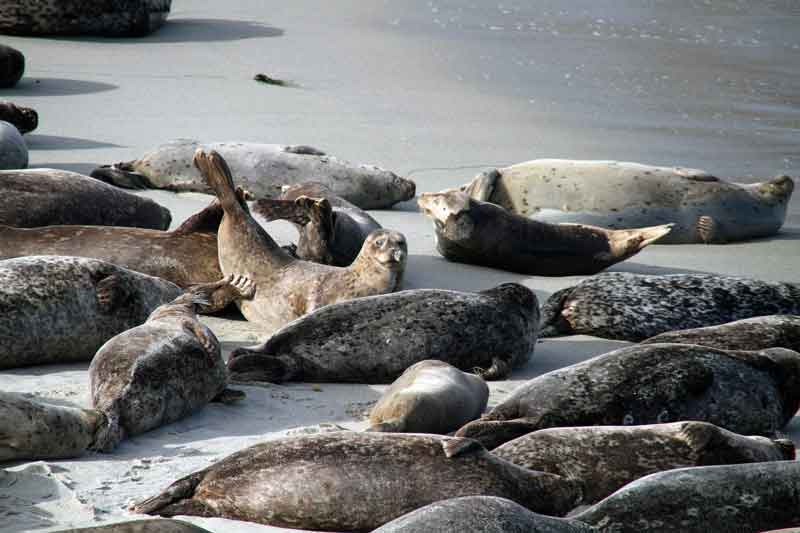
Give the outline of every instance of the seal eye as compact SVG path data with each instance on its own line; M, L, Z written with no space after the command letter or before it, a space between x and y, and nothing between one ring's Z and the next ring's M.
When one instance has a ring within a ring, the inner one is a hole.
M383 247L385 243L385 241L384 239L380 239L375 242L376 246L381 247Z

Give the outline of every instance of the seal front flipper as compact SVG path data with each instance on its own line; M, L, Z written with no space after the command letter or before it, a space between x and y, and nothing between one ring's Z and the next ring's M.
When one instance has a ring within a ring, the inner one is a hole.
M231 382L239 383L258 382L281 383L290 380L297 380L301 377L299 365L295 362L286 358L267 355L240 347L232 352L227 364Z
M442 447L447 458L452 458L458 456L485 451L484 446L478 441L470 438L458 437L446 438L442 443Z
M705 244L715 243L718 244L724 244L725 240L716 221L710 216L704 215L697 218L695 226L696 232L700 240Z
M98 308L101 313L107 314L111 313L124 304L133 293L130 280L116 274L112 274L99 280L96 284L96 292Z
M214 288L207 297L207 302L199 306L198 311L202 314L207 314L220 311L232 303L242 299L249 299L253 297L256 289L255 285L249 278L239 275L240 276L229 275L221 281L216 283ZM201 286L193 286L190 290Z
M91 172L90 176L101 181L123 188L136 189L145 189L156 188L149 178L142 174L133 171L131 162L119 163L112 165L105 165L98 167Z
M173 516L178 514L205 516L196 512L173 512L178 509L203 511L205 505L191 501L196 488L205 476L205 469L180 479L168 487L165 491L158 495L130 506L129 510L136 513L166 516Z

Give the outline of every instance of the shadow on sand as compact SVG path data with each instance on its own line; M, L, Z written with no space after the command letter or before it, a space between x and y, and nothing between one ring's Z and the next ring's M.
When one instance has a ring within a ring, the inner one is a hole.
M25 76L13 89L7 90L0 90L0 96L4 97L24 96L28 97L41 96L63 96L95 93L117 89L117 85L106 83L82 80L59 78L44 78Z
M80 138L50 135L29 134L25 138L29 150L73 150L84 149L107 148L117 148L122 146L116 144Z

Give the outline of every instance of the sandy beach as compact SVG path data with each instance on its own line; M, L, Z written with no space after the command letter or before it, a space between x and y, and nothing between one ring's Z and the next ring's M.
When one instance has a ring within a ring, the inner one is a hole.
M204 0L175 0L168 24L144 39L4 37L1 41L22 51L27 59L26 75L16 88L0 91L0 97L39 111L40 127L27 136L31 167L52 167L88 173L98 165L135 159L157 145L176 138L311 145L354 162L375 164L416 180L418 193L461 185L483 170L537 158L605 159L699 168L726 179L750 183L780 175L800 176L800 8L792 1L701 2L692 0L647 2L599 0L478 3L463 0L394 2L345 0L340 2L242 0L231 4ZM133 518L127 504L161 492L169 483L247 446L317 425L364 429L364 415L386 386L305 383L242 388L248 397L237 405L210 404L195 416L127 440L112 454L88 454L78 459L17 464L0 473L0 531L49 531ZM655 245L609 270L639 273L707 272L800 283L800 195L794 194L783 230L776 237L726 245ZM372 214L383 226L405 233L410 253L403 288L485 289L509 280L534 289L540 301L583 277L544 278L446 262L436 251L432 224L411 201ZM34 367L0 372L0 390L30 393L59 403L89 407L88 363ZM490 383L490 408L527 379L614 349L627 343L582 336L539 341L529 365L515 372L509 380ZM234 316L203 318L221 340L226 354L235 347L257 343L271 333ZM137 191L171 209L174 227L209 202L210 195ZM284 530L236 521L188 517L211 531L236 533ZM276 222L265 226L281 244L293 241L297 234L288 223ZM290 87L268 86L252 80L257 72L292 82ZM788 429L795 442L800 444L800 423L796 417Z

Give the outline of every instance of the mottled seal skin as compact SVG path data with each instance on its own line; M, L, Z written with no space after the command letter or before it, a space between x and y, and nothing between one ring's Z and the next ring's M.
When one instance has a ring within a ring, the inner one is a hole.
M625 229L672 223L676 226L658 244L720 243L775 235L784 223L786 212L795 184L789 176L779 176L771 180L752 184L739 184L721 180L702 170L678 167L662 167L625 162L542 159L484 172L463 188L474 199L496 203L517 214L545 222L590 224L611 229Z
M34 109L17 105L11 102L5 101L0 101L0 120L10 123L16 127L21 134L27 133L36 129L38 125L38 114Z
M800 354L783 348L774 348L761 351L725 351L697 345L655 344L626 347L537 377L520 386L490 412L460 429L456 435L478 439L489 449L536 430L554 427L600 425L637 425L692 420L708 422L740 434L772 436L790 420L800 405Z
M210 533L209 531L200 527L187 522L169 519L144 519L97 526L73 529L61 530L54 533Z
M158 147L137 160L96 168L92 176L122 187L141 188L155 188L179 191L191 191L213 193L203 176L192 165L196 150L217 152L228 162L235 181L258 198L275 198L281 194L282 186L302 182L310 177L330 188L333 193L342 197L363 209L388 208L398 202L412 199L415 193L415 184L391 172L374 166L357 165L329 156L313 147L233 142L200 143L194 140L180 139Z
M299 260L286 253L251 216L246 203L234 193L232 176L224 159L217 152L206 153L199 150L194 161L216 193L224 212L218 231L218 249L220 266L224 275L242 275L255 282L256 292L252 299L238 301L242 314L249 320L261 324L272 331L322 306L354 298L392 292L400 286L408 252L405 237L397 231L378 230L370 234L356 260L350 267L342 268Z
M445 434L456 430L466 423L479 417L485 410L489 394L488 386L480 376L463 372L449 364L438 360L425 360L411 366L390 386L370 412L369 418L371 425L367 431Z
M96 433L105 425L105 417L97 411L63 406L48 403L46 399L35 398L28 395L0 391L0 461L63 459L81 456L94 441Z
M131 271L103 261L84 258L57 256L40 256L11 259L0 261L0 346L0 368L14 368L32 365L90 360L104 342L122 332L143 323L155 308L174 299L182 293L181 289L168 281Z
M0 88L10 88L16 85L23 75L25 68L25 58L21 51L8 46L0 44Z
M28 151L27 146L20 132L13 124L4 121L0 121L0 170L6 170L25 169L28 165Z
M535 294L524 286L510 283L476 293L431 289L409 290L387 295L356 299L327 306L291 323L276 333L259 347L234 349L227 364L233 379L245 381L318 381L372 383L390 383L412 365L422 360L433 358L446 362L462 370L474 370L485 379L503 379L511 370L527 363L533 352L537 336L538 310Z
M18 227L37 227L51 225L105 225L139 227L164 230L170 226L171 216L169 210L149 199L136 196L94 179L73 172L51 169L29 169L29 170L0 172L0 224Z
M209 402L225 393L228 377L219 341L208 327L199 322L196 313L198 305L206 303L208 297L221 286L233 282L229 277L219 282L200 285L183 294L171 302L155 309L145 323L124 332L107 341L96 353L89 368L90 386L93 407L107 416L108 424L98 435L91 448L100 451L110 452L127 436L139 434L183 418L205 406ZM241 288L244 293L250 285L249 280L241 280ZM226 397L234 397L234 392L227 392Z
M667 225L631 230L608 230L599 227L573 224L550 224L529 219L515 214L497 205L472 199L464 192L452 190L438 193L423 193L417 202L424 213L433 219L436 233L437 249L447 260L492 267L527 274L556 276L593 274L634 255L642 249L670 232L671 226Z
M642 341L642 344L665 343L696 344L727 350L758 350L775 347L780 347L800 352L800 316L790 315L772 315L740 320L716 326L711 326L663 333Z
M4 0L0 6L0 33L28 36L51 35L93 35L111 37L138 37L148 35L162 26L169 13L172 0L130 0L110 2L103 0Z
M542 307L541 337L576 334L584 334L613 339L637 342L665 332L718 325L753 317L779 314L800 315L800 285L713 274L642 275L627 273L603 273L552 294Z
M594 533L596 529L583 523L561 518L556 518L535 513L508 499L490 496L466 496L433 503L402 516L376 529L373 533L466 533L470 532L491 533Z
M778 461L747 464L685 468L653 474L632 483L572 519L596 526L599 530L623 533L706 533L715 532L758 533L769 529L796 526L800 525L800 463L793 461Z
M795 460L795 447L792 441L784 439L775 441L759 436L743 436L705 422L687 421L674 423L636 426L598 426L550 428L533 432L506 443L492 451L496 456L528 469L555 474L582 482L584 498L583 503L590 504L603 499L630 482L656 472L685 467L787 460Z
M554 475L530 471L494 457L474 441L430 435L337 432L275 440L249 447L174 483L162 493L134 506L134 512L166 516L183 515L216 516L285 527L331 531L369 531L406 513L434 502L458 496L484 495L505 497L542 514L562 515L573 508L580 495L572 482Z

